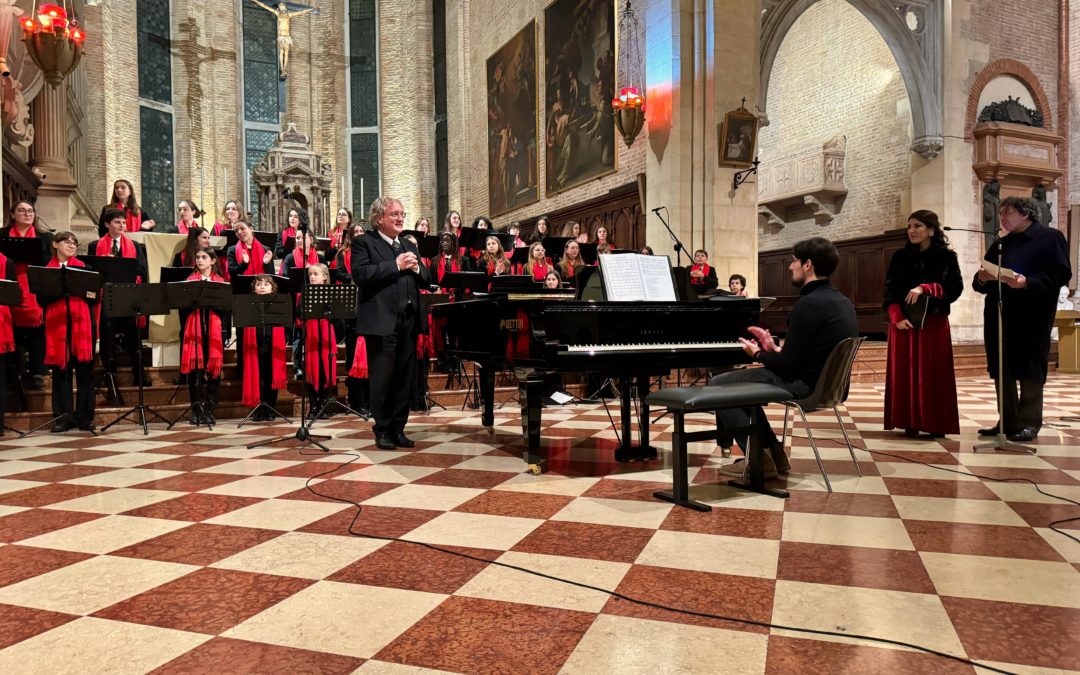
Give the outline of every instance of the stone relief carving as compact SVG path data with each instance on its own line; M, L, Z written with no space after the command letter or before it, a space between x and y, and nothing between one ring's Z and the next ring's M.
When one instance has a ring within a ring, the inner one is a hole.
M911 146L911 150L924 159L929 160L935 159L940 153L944 146L944 138L939 135L934 137L922 137L915 140Z
M808 211L819 225L825 225L832 221L841 208L847 193L845 181L846 135L836 134L818 147L803 150L789 156L767 161L760 169L759 190L759 224L768 232L776 233L792 220L807 218Z

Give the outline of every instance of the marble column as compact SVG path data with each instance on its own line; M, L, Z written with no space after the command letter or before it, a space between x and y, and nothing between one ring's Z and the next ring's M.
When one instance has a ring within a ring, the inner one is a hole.
M39 217L51 228L59 230L69 229L71 215L70 196L75 192L76 186L67 155L67 85L66 80L56 87L46 84L33 102L32 116L35 132L32 166L42 181L38 191L36 209Z

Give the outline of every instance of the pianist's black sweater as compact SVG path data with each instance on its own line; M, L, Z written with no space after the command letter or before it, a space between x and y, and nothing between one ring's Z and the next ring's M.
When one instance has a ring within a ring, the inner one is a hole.
M805 284L801 290L801 298L794 306L787 320L788 328L782 351L775 353L760 352L758 359L767 368L790 382L802 381L812 390L815 386L819 376L832 349L845 338L857 336L858 332L855 312L851 301L832 285L828 279L820 279Z

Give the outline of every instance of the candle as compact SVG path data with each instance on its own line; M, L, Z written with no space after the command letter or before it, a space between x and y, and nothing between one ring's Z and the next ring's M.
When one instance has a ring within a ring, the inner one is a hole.
M359 187L360 191L360 208L362 212L365 206L364 197L364 180L362 176L360 179L360 183ZM361 219L364 216L361 214Z
M205 167L200 168L200 200L202 203L201 207L203 212L200 216L200 222L203 222L202 218L205 214L206 205L205 184Z

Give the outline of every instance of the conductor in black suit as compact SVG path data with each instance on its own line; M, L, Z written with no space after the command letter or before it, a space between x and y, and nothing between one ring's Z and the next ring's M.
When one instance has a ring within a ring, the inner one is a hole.
M414 381L417 364L416 343L420 328L419 290L428 284L428 270L419 263L419 251L411 242L399 237L404 225L405 215L401 202L395 198L381 197L372 202L369 221L374 229L351 242L351 273L359 293L357 312L357 333L365 337L370 381L370 400L377 448L386 450L415 447L404 433L409 414L410 391Z

